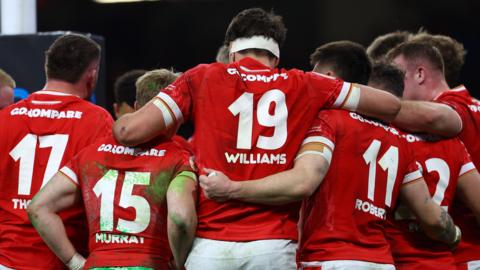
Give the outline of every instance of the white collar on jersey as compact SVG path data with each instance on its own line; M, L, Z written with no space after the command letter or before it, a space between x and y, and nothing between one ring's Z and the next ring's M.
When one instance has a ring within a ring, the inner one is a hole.
M44 94L60 96L77 96L72 94L56 91L46 90L41 90L34 93L39 94Z
M263 36L253 36L246 38L238 38L231 42L230 53L234 53L242 50L249 49L262 49L267 50L278 58L279 58L280 54L279 45L274 39Z

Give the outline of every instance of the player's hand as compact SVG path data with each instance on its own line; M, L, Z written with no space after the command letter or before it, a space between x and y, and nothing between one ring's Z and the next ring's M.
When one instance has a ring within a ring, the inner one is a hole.
M231 181L226 175L219 171L215 171L210 169L203 169L209 175L200 175L199 179L200 181L200 185L203 190L204 194L207 198L221 202L230 199L230 193L233 187L234 181Z

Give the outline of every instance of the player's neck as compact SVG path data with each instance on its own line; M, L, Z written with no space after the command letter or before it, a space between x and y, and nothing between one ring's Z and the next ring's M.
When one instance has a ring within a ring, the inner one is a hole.
M85 98L85 91L78 86L77 84L73 84L65 81L52 79L48 79L43 89L41 90L46 90L50 91L59 92L63 93L77 96L81 98Z
M430 88L432 90L428 93L430 94L429 99L429 100L433 100L439 95L444 92L449 90L449 87L445 80L446 79L438 79L440 80L435 80L433 84L432 84Z
M273 60L267 56L259 55L252 53L247 53L245 54L236 54L236 58L235 61L238 61L246 57L249 57L256 60L264 65L273 69L276 66Z

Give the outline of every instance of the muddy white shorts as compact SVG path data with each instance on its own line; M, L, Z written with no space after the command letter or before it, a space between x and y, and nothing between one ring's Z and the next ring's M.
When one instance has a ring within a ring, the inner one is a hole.
M245 270L296 270L296 255L297 243L290 240L262 240L246 242L240 242L222 241L200 238L195 238L192 249L187 259L186 266L187 270Z

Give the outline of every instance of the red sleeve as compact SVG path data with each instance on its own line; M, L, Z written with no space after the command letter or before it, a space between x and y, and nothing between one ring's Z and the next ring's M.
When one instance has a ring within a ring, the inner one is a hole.
M402 184L406 184L417 180L423 177L422 174L421 169L421 165L415 160L413 150L411 147L411 145L405 142L403 146L406 150L406 154L405 154L407 166L406 169L402 182Z
M445 92L436 99L435 101L449 106L451 107L457 112L461 119L462 123L468 123L469 121L469 111L468 104L466 104L460 96L457 96L451 93Z
M334 150L336 138L337 126L338 121L339 120L335 119L334 111L330 110L322 110L320 112L310 128L307 132L304 140L301 145L304 145L310 143L322 143L330 147L332 151Z
M102 109L102 113L99 113L98 120L95 125L96 129L93 133L93 140L92 142L96 140L97 138L101 138L111 134L112 132L112 126L114 121L112 117L107 111L103 110Z
M459 173L459 177L477 168L475 166L471 159L471 157L467 150L463 144L459 139L455 139L459 141L462 146L462 150L460 152L461 163L461 167Z
M193 102L193 93L201 80L202 76L207 65L201 65L189 70L183 74L174 82L163 89L161 91L156 97L162 102L162 106L169 112L173 122L174 122L178 125L182 123L190 118ZM164 112L163 107L161 112ZM164 117L170 117L164 115Z
M81 152L65 164L59 171L62 173L76 185L80 185L80 167L79 162L80 156L83 151L81 151Z
M180 149L178 155L177 165L176 165L174 174L177 175L180 173L184 171L192 172L196 174L197 174L197 167L195 161L195 157L186 149Z
M307 72L306 74L309 87L314 96L319 97L323 102L323 108L341 108L345 102L348 98L351 92L352 84L329 76L323 75L319 73L313 72Z

